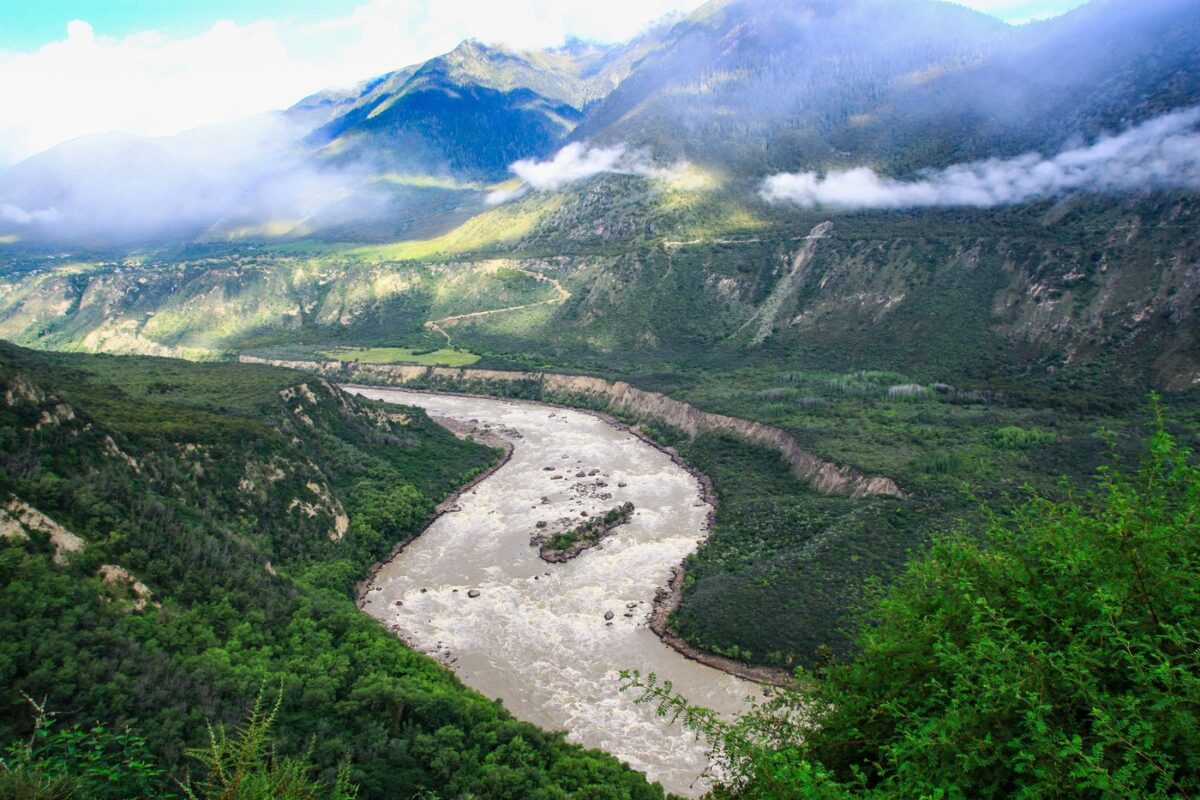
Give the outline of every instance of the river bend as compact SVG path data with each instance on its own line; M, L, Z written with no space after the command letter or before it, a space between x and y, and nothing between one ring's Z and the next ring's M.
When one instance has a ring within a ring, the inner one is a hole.
M527 402L434 394L379 388L347 387L365 397L424 408L431 416L457 420L505 437L514 445L511 461L467 493L378 574L364 596L363 607L412 645L452 668L463 682L488 696L501 699L514 715L547 729L566 730L571 741L610 752L673 792L698 797L705 789L697 779L707 764L706 747L693 734L656 716L653 707L635 704L633 694L619 692L618 670L635 669L670 680L689 700L727 713L741 709L758 686L687 659L662 643L647 625L656 589L666 584L671 571L702 539L708 509L698 480L662 452L595 415ZM636 505L633 519L593 549L564 564L545 564L529 541L540 520L556 531L557 520L600 514L628 500Z

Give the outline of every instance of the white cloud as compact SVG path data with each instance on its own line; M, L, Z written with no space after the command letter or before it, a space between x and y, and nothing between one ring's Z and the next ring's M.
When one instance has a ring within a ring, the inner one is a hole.
M39 209L28 211L18 206L10 204L0 204L0 221L9 222L24 226L36 223L56 221L60 216L56 208Z
M96 34L86 20L69 23L66 37L29 52L0 52L0 166L84 134L114 131L140 135L169 135L204 124L221 124L290 105L307 94L332 86L343 86L447 52L466 37L523 48L560 45L570 34L615 41L627 38L664 13L691 7L693 0L611 0L603 4L557 0L490 2L482 0L370 0L343 16L302 27L284 19L240 25L220 20L200 34L179 38L148 30L118 39Z
M1151 119L1118 135L1102 137L1095 144L1064 151L1050 159L1037 154L962 164L927 173L916 181L903 181L881 176L867 166L820 176L813 172L776 174L767 178L760 189L765 200L788 202L806 207L865 208L898 208L932 206L990 207L1051 197L1072 191L1119 193L1158 188L1200 190L1200 106Z
M390 195L374 183L371 166L355 163L334 165L314 163L293 146L302 132L277 115L262 115L243 123L198 129L178 137L156 141L117 136L85 140L65 146L14 169L10 180L0 187L0 222L20 229L24 237L51 241L104 243L193 236L206 232L218 235L243 230L304 231L349 221L372 222L389 213Z
M665 178L678 174L688 167L685 161L668 167L655 165L649 154L641 150L631 150L622 144L605 147L593 147L587 144L576 142L563 147L551 158L544 161L525 159L511 164L509 170L523 182L523 186L509 190L498 190L487 196L487 202L493 206L521 196L531 189L539 191L556 191L570 184L587 180L603 173L634 175L649 177Z
M626 147L619 145L606 148L591 148L581 143L573 143L564 147L549 160L543 161L528 159L515 162L510 168L513 173L534 189L545 191L554 191L576 181L584 180L605 172L626 172L634 164L622 164L628 160Z
M1060 15L1072 9L1085 4L1086 0L949 0L953 2L995 16L1012 24L1018 24L1031 21L1045 19Z
M0 163L12 161L83 134L114 131L148 135L172 134L201 124L230 122L295 100L314 79L289 59L277 29L270 22L243 26L221 21L197 36L172 40L150 31L118 40L97 36L85 21L70 22L67 37L30 53L0 54L0 106L7 110L0 122Z

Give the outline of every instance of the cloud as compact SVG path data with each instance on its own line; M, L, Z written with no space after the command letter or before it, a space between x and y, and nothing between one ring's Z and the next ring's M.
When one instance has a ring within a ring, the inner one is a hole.
M29 239L63 242L110 243L193 237L207 233L220 237L240 231L305 231L343 222L372 222L387 215L392 196L375 182L377 171L370 162L325 164L312 159L298 143L306 131L278 115L264 115L235 125L206 127L175 137L153 140L127 136L89 136L42 153L9 169L0 183L0 223L20 227Z
M627 158L627 149L622 145L604 148L591 148L581 143L573 143L564 147L552 158L546 161L527 159L516 162L509 168L513 173L534 189L545 191L555 191L568 184L589 178L605 172L628 172L628 166L622 164Z
M584 143L575 142L564 147L548 160L525 159L513 163L508 169L525 184L515 189L497 190L487 197L488 204L495 205L520 197L531 189L539 191L556 191L570 184L586 180L601 174L621 174L660 178L672 176L687 169L685 161L668 167L655 165L646 151L632 150L622 144L605 147L593 147Z
M60 218L60 213L54 208L41 209L28 211L16 205L4 203L0 205L0 221L8 222L23 226L37 223L52 222Z
M950 0L956 3L995 16L1012 24L1016 24L1058 16L1084 4L1088 0Z
M0 121L0 163L10 163L43 149L87 134L116 131L149 136L169 135L204 124L226 123L296 101L319 78L307 66L289 57L277 27L269 23L242 25L221 21L197 36L171 39L150 31L118 39L97 36L88 23L74 20L67 27L67 37L29 53L0 53L0 106L6 110Z
M1010 159L989 159L927 172L917 180L903 181L881 176L867 166L820 176L814 172L776 174L764 180L760 194L769 201L791 203L806 207L861 208L889 209L936 206L994 207L1053 197L1069 192L1125 193L1155 189L1182 189L1200 191L1200 106L1153 118L1118 135L1103 137L1091 145L1067 150L1049 159L1033 152Z

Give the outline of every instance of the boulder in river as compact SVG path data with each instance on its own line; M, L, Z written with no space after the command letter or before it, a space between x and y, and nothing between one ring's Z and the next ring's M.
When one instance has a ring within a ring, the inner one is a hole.
M476 598L480 596L481 592L477 589L472 589L468 591L468 598Z
M604 618L606 621L610 621L614 618L615 614L613 611L609 610L604 614Z

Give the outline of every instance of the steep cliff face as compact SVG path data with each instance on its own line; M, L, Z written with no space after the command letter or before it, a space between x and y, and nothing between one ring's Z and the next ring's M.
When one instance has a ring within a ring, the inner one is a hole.
M693 436L707 432L728 434L779 453L797 475L821 492L857 497L878 496L905 497L898 485L891 478L866 476L850 468L825 461L802 449L793 438L780 429L740 418L710 413L660 393L645 391L625 382L614 382L595 377L463 368L375 365L330 361L284 361L241 356L243 362L306 369L338 380L397 386L420 384L479 391L500 390L504 387L522 383L538 386L544 399L568 402L580 399L612 410L659 421Z
M1071 198L1049 208L1009 212L1003 229L975 220L951 229L950 218L935 214L923 232L906 226L872 232L848 220L820 244L810 262L791 317L776 326L776 334L793 344L812 344L829 353L869 354L900 369L933 364L952 371L988 352L1004 352L1006 360L1038 363L1044 369L1059 370L1097 364L1117 380L1152 383L1169 390L1184 390L1200 383L1200 358L1193 324L1200 306L1200 244L1196 237L1197 206L1183 199L1154 208L1132 202L1123 208Z

